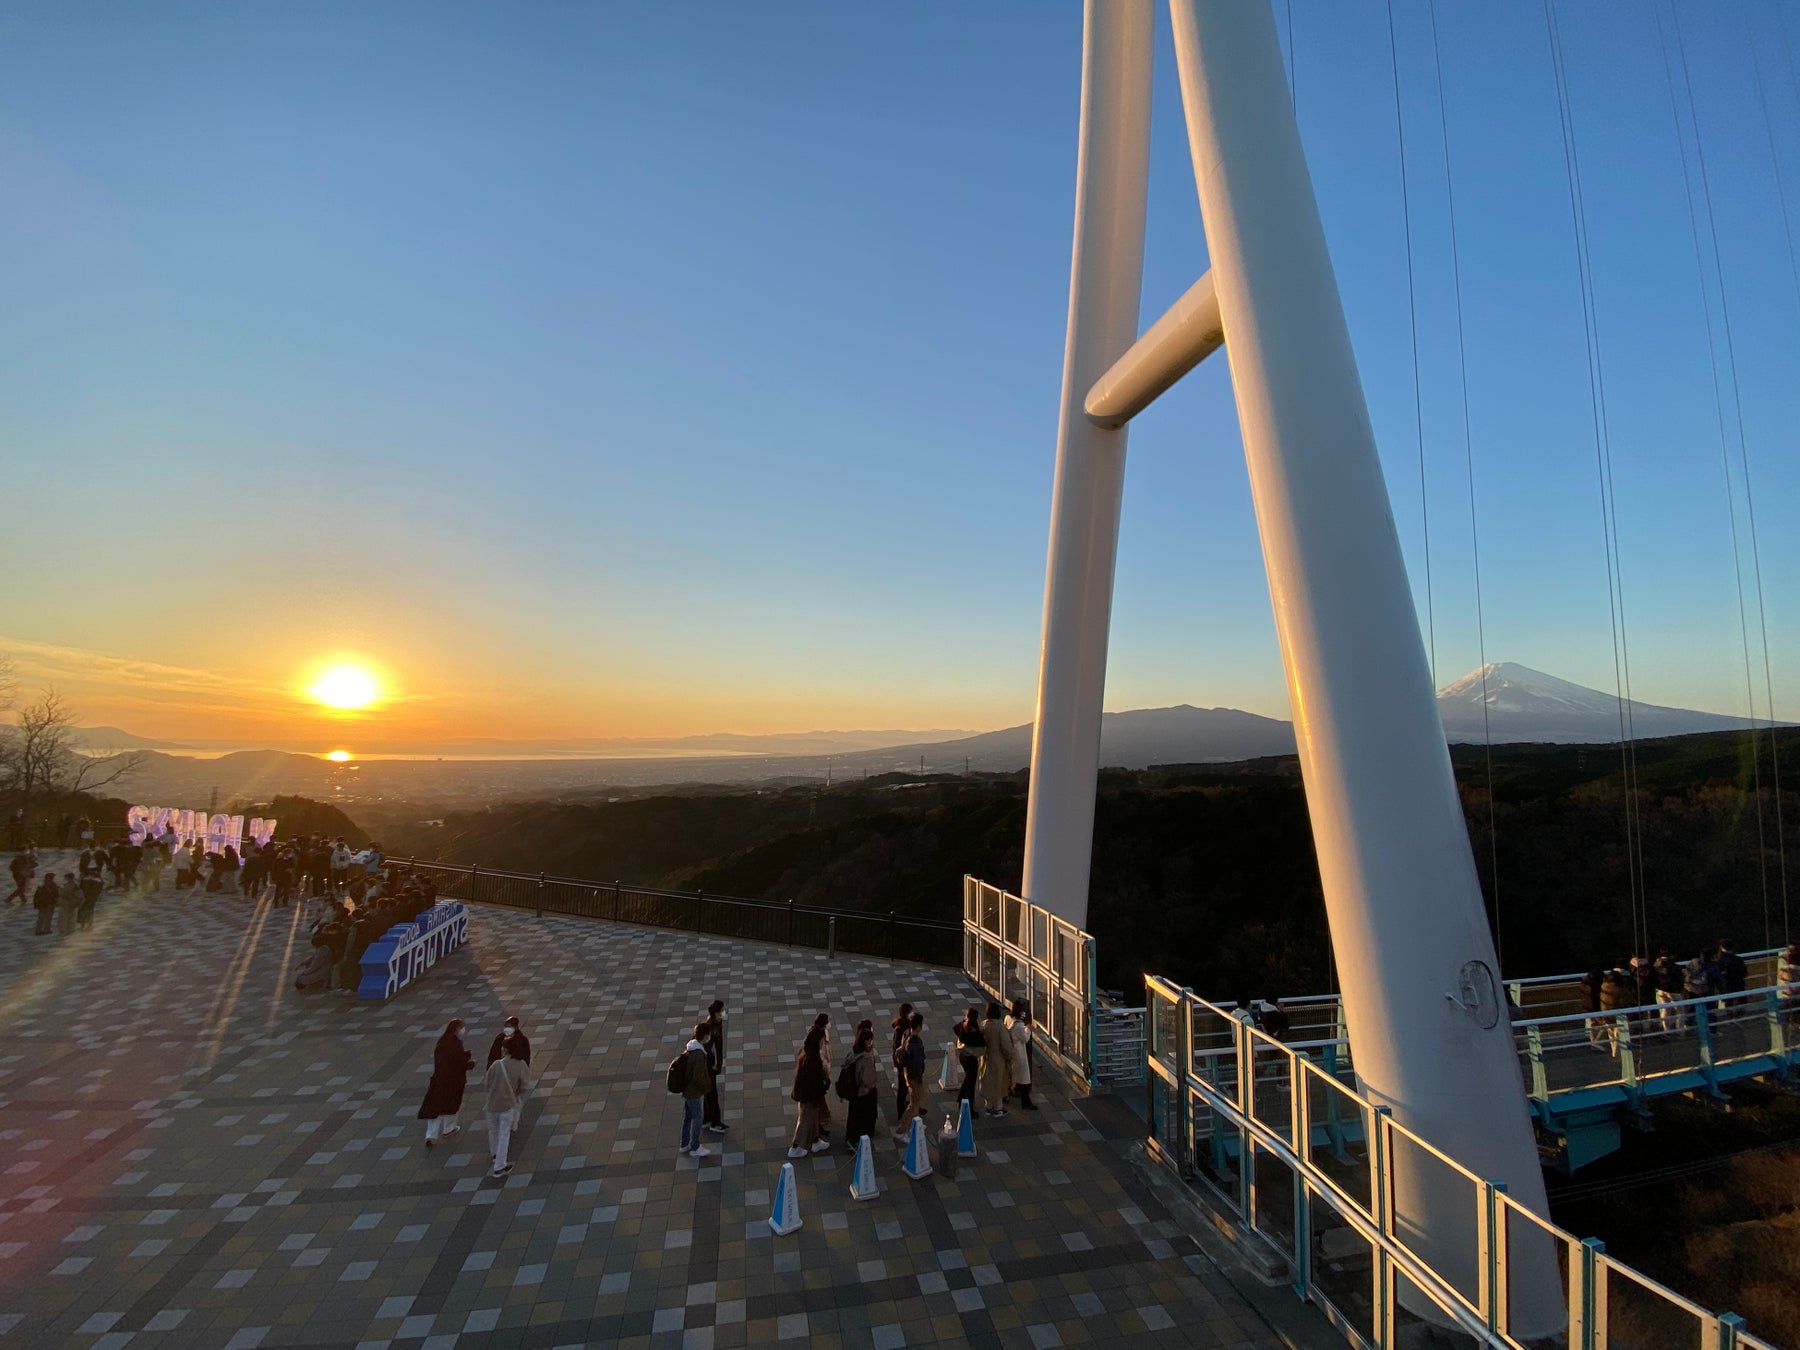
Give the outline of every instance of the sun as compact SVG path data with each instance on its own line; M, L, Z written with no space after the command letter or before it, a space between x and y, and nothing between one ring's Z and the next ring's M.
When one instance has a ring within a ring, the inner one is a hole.
M334 709L352 711L366 708L376 700L380 691L375 678L363 668L350 665L338 665L326 669L308 691L318 703Z
M350 751L339 749L328 753L325 758L331 762L340 764L349 762L353 757Z

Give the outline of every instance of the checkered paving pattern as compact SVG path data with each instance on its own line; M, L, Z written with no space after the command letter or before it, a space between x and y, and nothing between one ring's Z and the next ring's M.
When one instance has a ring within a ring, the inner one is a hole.
M1041 1111L976 1122L980 1155L952 1178L907 1179L891 1143L876 1149L883 1194L867 1204L849 1198L851 1159L840 1150L797 1162L802 1230L775 1238L766 1221L793 1120L787 1093L794 1047L818 1010L842 1033L910 999L942 1033L971 996L957 971L483 908L471 915L470 942L385 1006L291 987L308 942L301 915L239 898L160 896L102 899L93 932L36 938L29 909L0 913L0 1344L59 1346L729 1347L795 1340L819 1347L961 1345L1042 1349L1129 1336L1142 1345L1269 1346L1276 1338L1110 1148L1057 1079L1040 1073ZM532 1039L535 1083L513 1144L514 1174L493 1180L472 1091L456 1139L427 1151L416 1112L429 1074L432 1042L450 1016L466 1018L478 1061L506 1011L520 1014ZM662 1071L712 997L726 998L732 1043L722 1094L729 1134L706 1136L716 1155L698 1162L679 1153L680 1100L665 1091Z

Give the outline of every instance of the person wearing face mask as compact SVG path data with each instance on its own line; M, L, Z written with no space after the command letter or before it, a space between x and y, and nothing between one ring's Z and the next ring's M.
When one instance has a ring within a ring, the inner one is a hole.
M451 1019L434 1047L433 1073L417 1117L427 1122L426 1147L432 1147L439 1139L447 1139L459 1131L457 1117L462 1105L469 1072L474 1066L474 1059L463 1043L465 1024L461 1019Z
M496 1035L488 1051L487 1064L489 1068L508 1052L523 1065L525 1082L518 1088L510 1114L511 1128L516 1131L519 1125L525 1096L529 1083L529 1068L531 1057L531 1047L516 1015L506 1019L501 1032Z

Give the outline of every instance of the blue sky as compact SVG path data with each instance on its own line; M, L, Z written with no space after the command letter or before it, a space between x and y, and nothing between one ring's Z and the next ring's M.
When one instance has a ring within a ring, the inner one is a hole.
M846 726L990 727L1028 718L1033 698L1069 257L1080 45L1079 6L1039 1L971 6L724 5L12 6L0 21L0 431L13 503L4 537L0 633L30 679L56 678L91 720L173 735L291 733L307 671L341 654L383 674L389 734L669 734ZM1610 690L1613 666L1588 378L1562 147L1541 7L1443 2L1439 17L1460 253L1486 653ZM1562 4L1563 30L1595 271L1634 694L1647 700L1742 713L1747 695L1706 320L1653 8ZM1800 215L1800 101L1771 3L1680 4L1716 221L1740 396L1725 407L1746 586L1754 504L1778 715L1797 715L1795 458L1800 312L1768 141ZM1222 704L1287 715L1226 366L1215 359L1132 430L1107 705ZM1422 615L1425 557L1392 76L1384 5L1298 0L1292 16L1299 116ZM1422 0L1394 0L1413 217L1437 675L1445 684L1479 661L1443 158L1428 11ZM1207 265L1161 13L1144 322ZM1740 402L1755 499L1744 499L1735 429ZM1726 345L1709 255L1716 348Z

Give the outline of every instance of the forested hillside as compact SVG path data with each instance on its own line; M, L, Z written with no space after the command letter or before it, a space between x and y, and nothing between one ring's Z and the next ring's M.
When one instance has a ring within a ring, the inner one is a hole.
M1724 733L1639 744L1632 850L1627 847L1627 799L1618 747L1516 746L1494 750L1492 810L1483 749L1461 745L1452 752L1491 913L1496 893L1504 966L1512 975L1561 971L1626 957L1633 937L1629 896L1636 885L1649 917L1649 942L1685 952L1725 935L1747 949L1783 939L1785 891L1765 732L1760 820L1745 737ZM1016 889L1023 859L1024 774L862 782L750 792L705 792L598 803L526 804L449 817L441 827L383 825L390 850L500 867L921 916L957 918L964 872ZM1322 989L1330 979L1321 894L1297 763L1290 757L1237 764L1104 772L1097 805L1090 911L1106 985L1129 986L1144 969L1158 971L1219 996ZM1800 794L1783 793L1782 827L1789 844L1800 844ZM1800 733L1787 733L1780 744L1784 763L1800 770Z

